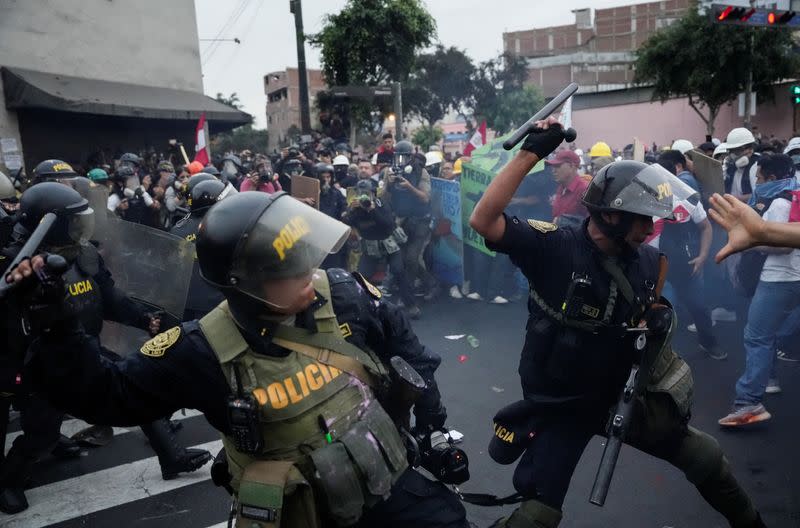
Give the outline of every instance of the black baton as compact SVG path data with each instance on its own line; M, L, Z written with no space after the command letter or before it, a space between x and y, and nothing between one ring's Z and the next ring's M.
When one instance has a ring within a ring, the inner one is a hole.
M46 213L38 225L12 262L6 269L0 282L0 299L17 285L14 283L8 283L5 279L8 274L26 258L31 258L38 249L58 217L53 213Z
M579 86L577 83L571 83L525 123L512 134L509 138L504 141L502 146L506 150L510 150L535 128L535 123L546 118L550 115L570 97L578 90ZM565 131L565 139L569 142L574 141L576 136L574 130L570 129Z

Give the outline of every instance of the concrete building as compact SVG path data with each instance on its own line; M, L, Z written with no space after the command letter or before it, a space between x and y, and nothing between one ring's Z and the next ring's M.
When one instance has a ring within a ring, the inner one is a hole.
M287 142L291 142L294 138L287 137L289 130L292 126L300 129L299 77L297 68L288 68L284 71L271 72L264 76L264 89L267 96L266 110L268 137L268 149L272 150ZM311 113L312 129L318 120L315 103L317 93L326 89L326 87L321 70L307 69L307 74Z
M118 152L166 149L168 139L174 138L184 142L190 151L194 143L195 124L204 111L212 134L249 122L249 116L204 96L194 0L115 2L104 0L9 0L0 3L0 62L3 81L0 85L0 168L15 167L21 157L29 173L43 158L60 158L80 166L98 155L108 161Z
M677 20L690 8L691 0L666 0L640 4L593 10L589 8L574 11L575 23L567 25L503 33L504 51L514 56L527 58L529 73L529 81L543 90L545 97L553 96L571 81L581 84L581 93L620 89L632 85L634 52L653 33Z

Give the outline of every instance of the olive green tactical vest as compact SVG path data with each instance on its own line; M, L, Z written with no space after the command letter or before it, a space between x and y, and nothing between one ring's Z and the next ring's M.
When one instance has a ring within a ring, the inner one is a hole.
M252 462L259 460L292 461L311 483L321 470L312 461L310 453L343 444L350 459L345 461L359 467L358 460L380 460L386 468L378 473L390 479L379 485L374 482L367 482L368 493L387 494L390 486L407 467L406 450L394 423L379 404L371 389L360 380L344 371L303 354L293 351L283 358L254 353L242 336L231 315L226 301L200 320L202 332L217 356L234 393L237 385L232 364L237 363L244 392L254 396L260 405L260 418L264 447L259 455L253 456L238 452L231 438L223 436L234 490L238 492L243 471ZM344 340L330 302L327 302L314 314L318 329L329 343ZM330 289L325 272L321 271L314 275L315 289L330 300ZM352 445L353 430L369 432L378 444ZM324 419L332 438L328 439L319 422ZM345 355L346 346L339 350L329 345L331 349Z

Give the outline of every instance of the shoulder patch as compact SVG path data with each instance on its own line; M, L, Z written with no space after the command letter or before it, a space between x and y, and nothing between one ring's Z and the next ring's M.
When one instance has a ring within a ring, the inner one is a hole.
M152 357L159 357L163 356L168 348L169 348L177 342L181 333L181 329L178 325L164 332L157 335L143 344L140 350L142 354Z
M546 233L555 231L559 228L556 225L550 222L542 221L538 220L528 219L529 226L536 230L546 234Z
M372 284L358 272L353 272L352 275L356 278L357 282L363 286L374 299L382 299L382 293L377 287Z

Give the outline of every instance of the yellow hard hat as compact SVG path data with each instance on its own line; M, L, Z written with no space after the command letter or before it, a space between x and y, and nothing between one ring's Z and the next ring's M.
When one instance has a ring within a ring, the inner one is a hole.
M608 144L604 142L597 142L590 148L589 156L593 158L596 157L612 157L612 152Z
M462 158L458 158L455 162L453 166L453 174L461 174L462 170Z

